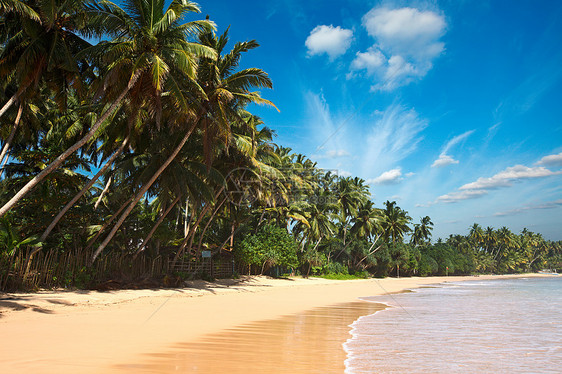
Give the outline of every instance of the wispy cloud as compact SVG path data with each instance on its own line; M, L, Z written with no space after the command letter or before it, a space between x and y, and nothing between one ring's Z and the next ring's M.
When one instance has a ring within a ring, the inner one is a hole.
M453 164L457 164L460 162L454 159L453 157L447 154L452 147L468 138L475 130L470 130L453 138L447 142L441 153L431 166L431 167L435 168L447 166Z
M402 176L401 168L397 168L387 171L383 172L381 175L373 179L369 179L365 182L368 184L374 184L378 185L383 184L394 184L398 183L403 179Z
M437 197L436 203L440 202L445 203L452 203L464 200L472 199L480 197L489 193L485 190L468 190L462 191L452 192L448 194Z
M555 172L543 167L529 167L522 165L515 165L504 170L488 178L482 177L473 182L465 184L456 191L440 196L433 202L428 204L431 205L438 203L452 203L464 200L477 198L488 194L490 190L501 188L510 187L515 183L523 180L543 178L562 174L562 171Z
M562 199L557 200L540 204L527 206L506 211L502 212L498 212L493 215L495 216L510 216L522 213L531 210L553 209L557 208L562 207Z
M549 155L542 158L535 164L540 165L541 165L562 166L562 152L558 154Z
M491 177L487 178L482 177L475 181L464 185L459 188L459 190L491 189L503 187L510 187L515 182L526 179L541 178L562 174L562 172L554 172L544 167L529 167L521 165L514 165L516 166L506 168L504 171L498 173Z
M347 77L352 77L358 72L365 70L367 75L375 77L375 83L372 88L376 90L384 90L389 91L423 77L433 67L433 60L444 51L444 43L439 40L445 33L447 25L443 16L435 12L429 11L422 11L415 8L407 7L393 9L383 6L373 8L363 17L362 23L369 35L375 39L375 44L364 52L357 52L356 56L351 65L351 72Z
M417 148L418 143L423 139L420 133L428 126L428 122L424 119L420 118L414 109L407 109L400 105L391 105L383 111L375 114L375 121L371 127L370 131L366 131L368 135L360 139L366 148L363 154L363 175L375 175L382 172L396 167L399 161L411 155Z
M351 44L353 38L353 34L352 30L342 28L338 26L334 27L333 25L320 25L315 27L307 38L305 44L308 50L309 56L327 54L332 60L346 53Z
M324 159L333 159L337 158L348 157L352 155L344 149L339 149L337 150L329 150L322 154L315 154L311 155L311 158L319 160Z

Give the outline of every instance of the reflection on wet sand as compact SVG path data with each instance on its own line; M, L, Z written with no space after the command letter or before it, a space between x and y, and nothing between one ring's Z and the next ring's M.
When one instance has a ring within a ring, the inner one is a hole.
M361 316L371 314L386 307L382 304L359 301L327 307L318 308L298 314L282 317L278 319L259 321L229 329L220 333L212 334L193 342L177 344L170 352L159 354L148 354L145 361L132 364L122 364L117 367L124 372L149 373L324 373L343 373L346 354L342 345L349 337L349 325Z

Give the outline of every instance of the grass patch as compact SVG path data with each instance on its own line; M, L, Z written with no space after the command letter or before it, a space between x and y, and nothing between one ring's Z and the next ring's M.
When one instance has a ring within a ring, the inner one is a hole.
M365 279L368 278L363 274L353 275L349 274L325 274L321 275L318 275L314 276L316 277L333 280L346 280L361 279Z

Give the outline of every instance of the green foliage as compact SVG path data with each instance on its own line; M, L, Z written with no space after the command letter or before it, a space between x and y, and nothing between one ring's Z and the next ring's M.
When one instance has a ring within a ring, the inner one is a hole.
M362 279L366 279L370 277L369 273L365 271L361 271L363 272L358 272L353 274L333 273L323 274L318 276L318 277L326 279L337 280L345 280Z
M293 237L285 230L274 225L265 225L259 230L257 234L251 234L247 236L242 241L235 249L235 254L238 260L248 265L257 265L265 269L266 266L271 267L276 265L288 268L296 268L299 263L297 255L297 245Z
M339 262L334 262L332 261L323 266L322 271L323 274L330 275L349 275L349 271L348 267Z
M421 259L419 263L419 275L424 276L429 276L437 274L439 267L437 262L429 255L425 253L421 255Z

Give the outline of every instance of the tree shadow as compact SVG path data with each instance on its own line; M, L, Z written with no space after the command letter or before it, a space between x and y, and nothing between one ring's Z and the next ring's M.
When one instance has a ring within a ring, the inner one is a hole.
M20 311L29 309L35 312L46 314L53 314L54 311L32 304L25 303L27 298L23 297L8 297L0 299L0 318L2 318L4 312L9 311Z

